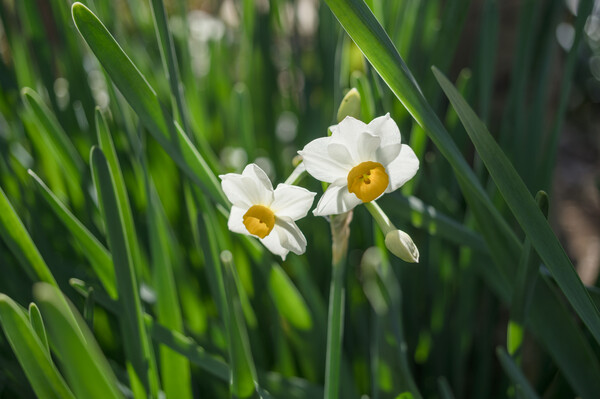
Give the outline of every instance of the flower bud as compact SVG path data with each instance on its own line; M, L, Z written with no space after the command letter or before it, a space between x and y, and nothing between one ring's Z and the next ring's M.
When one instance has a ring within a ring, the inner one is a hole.
M345 117L350 116L360 120L361 112L361 98L359 93L357 89L353 88L344 96L338 109L337 116L338 123L342 121Z
M418 263L419 257L419 252L411 237L403 231L399 230L392 230L387 233L385 237L385 244L388 250L401 259L410 263Z

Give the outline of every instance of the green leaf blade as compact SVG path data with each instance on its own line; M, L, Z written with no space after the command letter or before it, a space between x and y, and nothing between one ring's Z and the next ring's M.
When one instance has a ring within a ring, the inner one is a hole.
M114 270L110 253L86 227L75 217L50 189L32 170L27 171L33 179L46 201L66 228L70 231L72 235L84 250L84 254L87 258L107 292L113 299L117 299L117 293Z
M100 20L83 4L77 2L72 5L72 17L79 32L105 69L112 80L152 135L189 177L207 191L213 199L223 205L229 205L226 198L215 175L203 157L192 144L188 136L174 120L167 108L159 100L155 91Z
M514 215L533 245L573 307L586 325L596 340L600 344L600 314L576 272L570 260L549 225L545 217L514 168L487 129L448 79L434 67L433 71L440 85L454 107L482 159Z
M2 189L0 187L0 235L17 258L30 277L35 281L42 281L58 286L55 279L39 251L13 207Z
M131 380L132 387L136 398L157 397L158 393L158 381L154 364L153 356L143 320L143 314L137 281L132 261L132 257L123 218L122 205L119 201L116 192L113 174L105 157L99 148L93 147L91 153L91 163L93 170L94 180L106 225L109 245L112 254L119 297L119 304L122 311L119 317L127 360L127 367Z
M310 330L313 324L311 315L306 303L293 283L281 267L277 264L273 264L270 271L269 280L269 288L273 297L274 302L282 316L292 324L296 328L300 330Z
M49 340L54 351L62 364L66 378L77 397L95 399L119 399L123 398L117 386L117 381L107 361L91 333L80 316L68 302L60 290L46 283L37 283L34 287L34 295L46 322Z
M0 322L9 342L35 393L41 399L75 398L61 375L53 363L47 347L32 326L21 308L10 298L4 294L0 294Z

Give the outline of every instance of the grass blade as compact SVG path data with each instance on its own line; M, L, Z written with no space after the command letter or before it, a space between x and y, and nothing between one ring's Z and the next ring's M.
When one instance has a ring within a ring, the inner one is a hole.
M0 293L0 322L8 340L36 395L41 399L48 399L75 398L61 375L53 363L46 343L43 342L28 320L23 309L8 296Z
M100 205L105 220L109 246L112 254L119 297L119 304L121 311L119 315L120 325L127 359L126 363L134 393L136 398L158 397L158 381L154 364L153 356L143 320L143 313L137 280L132 262L132 257L123 218L122 205L118 200L113 176L106 159L100 149L94 147L91 152L91 163Z
M153 276L157 297L156 305L158 323L173 331L183 332L183 324L180 305L178 297L170 251L175 246L169 234L171 230L158 195L148 179L146 179L147 193L149 204L148 220L151 252L152 256ZM169 348L162 346L160 350L160 359L161 375L165 394L169 398L192 398L190 365L186 358L174 352Z
M172 36L169 30L168 21L164 4L162 0L150 0L151 7L160 53L170 86L174 112L186 132L190 132L189 125L187 118L187 108L185 108L183 89L180 80L180 75Z
M519 261L519 266L515 288L512 299L507 334L507 348L510 355L514 357L521 346L523 337L525 321L531 301L531 296L534 292L534 288L537 280L539 270L540 260L536 252L532 251L530 239L526 238L523 247L523 252ZM546 218L548 214L548 198L546 192L540 191L536 196L536 201Z
M250 348L247 330L243 318L242 307L236 282L235 272L231 253L227 252L221 258L223 266L225 270L225 290L228 298L226 315L227 319L226 325L228 338L228 345L231 369L231 392L234 398L250 398L258 387L258 380Z
M22 95L24 103L32 112L39 130L45 133L41 135L47 147L61 166L69 186L69 190L73 204L77 208L81 207L84 199L81 187L81 180L84 167L84 163L71 141L52 112L46 105L38 94L30 88L27 87L22 90Z
M62 364L66 378L77 397L94 399L107 398L122 398L117 386L117 381L107 361L97 344L92 334L87 327L81 317L58 289L46 283L37 283L34 287L34 296L39 304L46 323L49 339L51 346Z
M29 317L30 323L33 329L44 346L49 354L50 350L48 343L48 341L42 317L40 313L39 309L35 303L30 303L29 308Z
M596 341L600 343L600 314L574 269L572 264L550 227L546 219L525 185L508 159L486 128L452 84L434 67L434 74L455 109L486 166L511 210L533 245L573 307L589 329Z
M223 205L229 205L216 177L205 160L191 143L189 139L178 124L174 123L172 115L160 102L154 90L99 19L83 4L77 2L72 5L72 16L77 28L119 90L137 114L143 123L153 136L188 176L206 190L214 200Z
M296 328L300 330L310 330L312 327L312 317L304 300L291 280L278 264L273 264L270 271L269 278L269 288L275 304L282 316Z
M61 221L83 249L83 253L87 258L106 291L113 299L117 299L117 293L114 270L110 253L86 227L76 218L46 185L32 170L27 171L31 176L42 194L43 197Z
M137 236L130 203L127 193L125 183L117 155L109 129L105 118L99 108L96 108L95 115L95 121L99 146L105 156L114 179L115 187L115 191L118 201L121 206L122 216L125 230L130 248L134 268L139 279L144 275L146 261L144 261Z
M510 378L515 385L521 392L525 398L530 399L538 399L539 397L533 389L529 383L527 379L522 372L514 362L511 357L507 354L505 349L499 346L496 350L497 355L501 365L506 373Z
M52 274L22 222L16 213L1 187L0 189L0 234L7 245L19 261L32 280L37 281L42 281L58 286Z

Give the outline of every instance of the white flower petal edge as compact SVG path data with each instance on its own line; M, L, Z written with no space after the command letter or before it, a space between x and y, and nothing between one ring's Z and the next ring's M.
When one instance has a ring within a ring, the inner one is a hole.
M367 126L368 130L367 131L381 138L381 147L385 147L389 145L397 144L401 144L401 138L400 131L395 121L391 118L389 112L386 115L378 117L372 120Z
M244 170L242 174L231 173L219 176L222 180L222 186L227 198L233 203L228 221L228 228L233 232L256 237L273 253L285 259L290 251L300 255L306 251L306 239L294 221L306 216L314 200L316 194L303 188L286 184L279 184L274 191L271 182L263 170L255 164L249 164ZM243 219L249 213L250 222ZM263 226L256 229L257 224ZM269 231L265 225L269 226ZM275 221L273 225L273 216Z
M273 189L270 180L264 171L255 164L250 164L246 166L241 175L233 173L218 176L222 181L222 187L229 201L235 205L241 207L248 207L259 204L269 206L273 200Z
M283 217L291 218L291 220L297 220L306 216L314 201L315 193L301 187L282 183L278 185L274 192L274 199L271 205L271 208L278 218Z
M349 211L361 203L361 200L359 199L353 194L348 191L347 181L344 179L340 179L329 186L320 199L315 210L312 211L315 216L323 216L339 214Z
M307 172L320 181L332 182L341 176L347 174L347 166L340 163L333 159L332 158L328 150L328 146L331 141L331 137L319 138L312 141L305 146L304 149L298 152L301 156L306 167Z
M390 183L386 191L388 193L393 192L415 176L419 168L419 160L411 147L403 144L400 153L397 158L392 161L386 168L390 179Z
M278 218L271 234L260 240L270 251L276 255L281 256L282 260L285 260L290 251L296 254L300 255L304 253L306 249L307 243L306 239L303 234L294 222L288 218Z
M234 205L231 209L228 221L228 227L230 231L246 235L252 235L248 231L243 223L243 215L247 212L247 208L245 209L238 207Z

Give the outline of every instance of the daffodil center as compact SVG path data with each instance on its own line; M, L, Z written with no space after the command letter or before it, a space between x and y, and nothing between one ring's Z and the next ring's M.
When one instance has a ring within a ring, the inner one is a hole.
M243 223L248 231L248 232L261 238L265 238L273 229L275 222L275 216L272 210L267 207L260 205L255 205L250 207L243 217Z
M348 192L353 193L364 203L372 201L380 196L386 189L389 183L389 177L387 174L383 165L377 162L367 161L368 162L363 162L351 169L347 176Z

